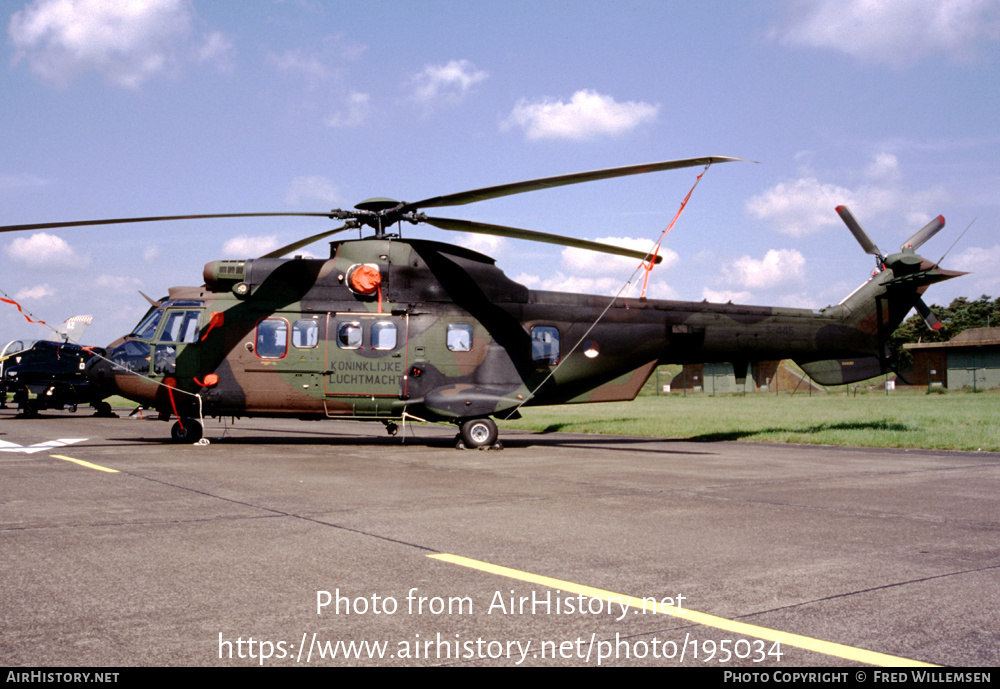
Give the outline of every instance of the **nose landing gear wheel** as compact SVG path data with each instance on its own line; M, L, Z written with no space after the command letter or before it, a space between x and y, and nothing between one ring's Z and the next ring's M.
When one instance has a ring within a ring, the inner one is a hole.
M495 422L489 418L468 419L461 423L460 430L461 443L468 448L477 448L490 447L496 443L498 435L498 430Z
M199 421L193 419L185 418L174 423L171 429L171 440L176 443L196 443L203 437L203 428Z

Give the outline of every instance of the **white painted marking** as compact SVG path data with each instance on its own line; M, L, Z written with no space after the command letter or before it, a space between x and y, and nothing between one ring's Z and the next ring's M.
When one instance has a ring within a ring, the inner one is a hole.
M77 438L73 439L59 439L35 444L27 447L8 441L0 440L0 451L5 452L10 452L33 453L52 450L57 448L87 440L86 438Z

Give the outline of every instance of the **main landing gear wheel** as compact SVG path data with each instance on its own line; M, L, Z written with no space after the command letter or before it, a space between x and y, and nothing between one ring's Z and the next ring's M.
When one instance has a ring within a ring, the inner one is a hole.
M185 418L174 423L171 429L171 440L176 443L197 443L203 437L203 429L201 423L195 419Z
M495 422L490 418L478 418L463 421L460 426L460 447L471 448L487 448L497 444L498 430Z

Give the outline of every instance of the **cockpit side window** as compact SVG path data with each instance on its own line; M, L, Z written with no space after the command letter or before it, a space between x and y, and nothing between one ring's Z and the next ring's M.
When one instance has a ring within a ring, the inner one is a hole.
M196 311L186 313L182 330L183 331L182 342L187 343L193 343L198 341L199 337L199 323L200 313Z
M171 311L168 315L159 339L160 342L194 343L198 341L200 311Z

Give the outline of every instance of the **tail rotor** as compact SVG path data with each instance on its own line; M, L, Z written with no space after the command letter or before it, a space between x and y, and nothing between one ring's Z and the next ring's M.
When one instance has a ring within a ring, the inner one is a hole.
M895 279L887 285L906 284L906 278L913 278L918 273L927 273L937 268L936 264L927 265L929 262L917 255L915 251L945 226L945 219L940 214L900 245L900 252L892 255L884 255L846 206L840 205L835 209L865 252L876 256L878 271L884 270L887 266L893 270ZM930 330L936 331L941 329L942 324L920 296L916 294L914 306ZM951 272L938 270L939 273Z

